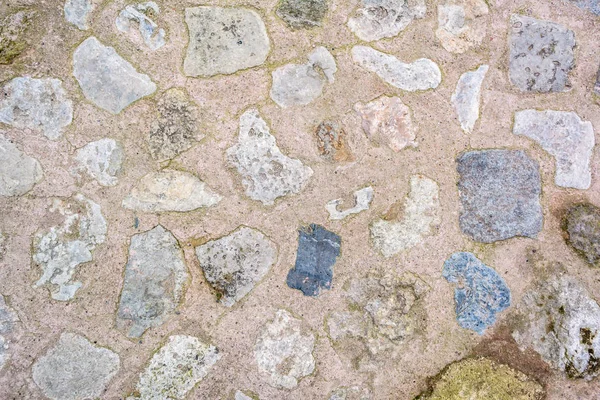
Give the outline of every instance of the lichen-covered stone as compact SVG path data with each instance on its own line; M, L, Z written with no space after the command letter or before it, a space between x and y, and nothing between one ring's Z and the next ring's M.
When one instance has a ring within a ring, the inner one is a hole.
M19 11L3 18L0 24L0 65L5 64L11 64L26 48L28 44L24 37L31 23L35 13L28 11Z
M64 12L66 21L72 24L81 30L89 30L88 19L88 15L94 8L91 0L66 0L64 6Z
M463 0L458 2L453 1L446 4L442 4L438 5L438 28L435 33L442 45L447 51L455 53L463 53L475 46L480 45L486 34L487 26L486 22L479 19L490 12L485 0Z
M345 218L350 215L360 213L361 211L368 210L374 195L374 191L372 187L369 186L354 192L355 204L354 206L345 210L341 211L337 208L343 203L343 199L336 199L327 203L326 208L329 213L329 218L332 220L340 220Z
M460 229L467 235L479 242L488 243L507 239L517 236L535 238L542 228L543 215L540 203L541 183L538 163L521 150L506 150L495 149L465 152L457 158L459 178L458 187L462 208L459 219Z
M160 13L160 8L154 1L147 2L128 5L120 12L115 22L118 29L122 32L130 33L132 21L138 24L140 34L146 45L152 50L156 50L164 46L166 42L165 38L166 34L164 29L160 28L152 19Z
M253 288L267 273L276 260L277 256L277 250L275 244L259 231L251 228L243 227L228 235L195 248L196 254L202 270L207 281L216 291L222 305L230 307L249 293Z
M384 38L394 37L407 27L414 19L419 19L425 16L426 8L425 1L421 0L362 0L360 6L348 20L348 26L353 33L362 40L370 42Z
M17 316L11 308L6 303L4 296L0 295L0 373L10 358L9 347L14 326L19 320Z
M93 142L89 143L77 151L75 158L77 163L76 172L80 171L84 171L98 182L101 186L115 186L118 182L117 176L121 170L121 166L124 156L123 148L113 139L106 138Z
M335 162L352 161L352 154L346 142L346 134L343 128L334 122L324 121L316 127L316 133L319 152L322 157L328 161Z
M321 22L325 16L328 10L327 0L282 0L275 13L286 22L291 27L295 29L309 28L321 25Z
M362 388L358 386L353 386L351 387L341 387L334 390L330 395L329 400L367 400L371 399L370 391L366 388Z
M0 196L19 196L28 192L38 183L43 179L43 171L39 162L34 158L19 150L17 146L0 132Z
M54 400L83 400L101 397L110 380L117 374L120 364L119 356L108 349L96 346L83 337L72 333L63 333L57 343L33 364L33 380L47 397Z
M472 133L475 123L479 119L479 114L481 91L481 87L486 74L489 68L489 65L481 65L477 70L467 72L462 74L457 84L456 89L451 98L451 101L457 113L459 121L464 132L468 133Z
M565 223L565 228L568 234L567 243L583 256L586 261L595 266L600 266L600 209L592 204L586 203L577 204L569 208L566 214Z

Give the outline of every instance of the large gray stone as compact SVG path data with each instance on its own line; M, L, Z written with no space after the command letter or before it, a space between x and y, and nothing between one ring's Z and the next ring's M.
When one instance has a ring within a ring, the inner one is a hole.
M462 74L457 84L456 89L451 98L451 101L457 113L459 121L464 132L471 133L479 116L481 89L482 84L489 67L488 65L481 65L477 70L467 72Z
M117 176L121 170L121 166L124 156L123 148L113 139L105 138L89 143L76 152L75 158L77 165L75 172L84 171L98 182L101 186L115 186L118 182Z
M370 42L384 38L394 37L407 27L413 19L419 19L425 16L426 8L425 1L421 0L362 0L361 4L348 21L348 26L354 34L362 40Z
M157 16L160 12L159 6L153 1L128 5L120 12L115 22L118 29L122 32L129 33L131 29L131 24L134 22L139 25L139 32L146 45L152 50L156 50L164 46L166 42L165 38L166 34L164 29L160 28L150 17Z
M65 18L68 22L72 24L81 30L89 30L88 20L88 16L93 9L93 5L91 0L66 0L64 6L64 10Z
M594 266L600 266L600 208L588 203L580 203L569 208L566 214L564 226L567 234L567 243L583 256L586 261Z
M6 303L4 296L0 295L0 372L10 358L9 345L10 347L11 338L14 326L19 320L15 313Z
M19 196L28 192L38 183L43 179L43 171L39 162L18 149L19 148L0 132L0 196Z
M327 0L282 0L275 13L286 22L291 27L296 29L305 28L309 28L322 25L320 24L327 12L328 8Z

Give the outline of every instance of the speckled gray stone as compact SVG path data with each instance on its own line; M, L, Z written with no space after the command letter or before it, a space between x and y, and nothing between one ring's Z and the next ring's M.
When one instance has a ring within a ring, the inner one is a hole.
M88 16L93 9L93 5L91 0L66 0L64 6L64 12L66 21L72 24L81 30L89 30L88 20Z
M567 234L567 243L583 256L586 261L594 266L600 266L600 208L588 203L582 203L571 206L567 211L565 219L565 227Z
M19 196L28 192L38 183L43 179L43 171L41 165L35 158L31 157L23 152L0 131L0 196Z
M368 42L396 36L410 24L413 19L419 19L425 17L426 7L424 0L362 0L358 8L348 20L348 26L353 33L362 40Z
M123 147L113 139L105 138L90 143L79 149L75 155L75 159L78 165L75 170L76 173L83 171L96 180L102 186L115 186L118 182L117 176L120 171L124 156Z
M328 10L327 0L282 0L279 5L275 13L286 22L291 27L295 29L309 28L322 25L320 24Z

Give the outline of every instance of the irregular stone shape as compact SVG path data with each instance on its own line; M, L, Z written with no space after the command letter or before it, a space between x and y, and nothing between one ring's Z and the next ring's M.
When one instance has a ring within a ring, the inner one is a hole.
M203 6L185 9L185 19L189 33L189 41L183 67L186 75L194 77L199 76L207 77L222 74L231 74L239 70L255 67L264 63L270 50L270 43L264 23L258 13L252 10L243 8L228 8Z
M582 9L590 12L596 15L600 15L600 2L597 0L567 0L570 2L574 4L578 7Z
M410 24L415 19L420 19L425 16L426 6L424 0L362 0L361 7L357 9L352 17L348 21L348 26L353 33L362 40L368 42L396 36Z
M357 386L350 387L342 387L338 388L331 393L329 400L367 400L371 399L370 391L368 389Z
M91 0L66 0L64 6L64 12L66 21L76 26L81 30L89 30L88 20L88 16L93 9L93 5Z
M267 376L269 385L278 388L292 389L296 387L301 379L313 372L315 368L315 360L312 354L315 342L315 336L303 326L303 321L292 316L287 310L278 310L273 320L268 322L263 328L257 339L254 349L255 358L260 372Z
M332 220L340 220L345 218L350 215L360 213L361 211L368 210L374 194L373 188L369 186L354 192L355 206L340 212L337 207L343 203L342 199L333 200L327 203L326 208L329 213L329 218Z
M114 48L105 46L94 37L90 37L78 46L73 55L73 73L81 88L85 97L97 106L114 114L118 114L125 108L136 101L155 92L156 86L147 75L137 72L135 68L118 54Z
M120 364L120 359L117 354L105 348L95 346L84 337L71 333L63 333L57 343L43 356L36 361L33 366L33 380L47 397L54 400L81 400L93 398L100 398L111 379L117 374Z
M246 195L255 200L261 201L264 205L272 205L276 198L298 193L302 190L313 173L311 168L303 165L300 160L288 157L281 153L266 123L255 109L249 109L240 118L240 127L238 139L238 143L227 150L228 162L233 165L242 176L242 183L245 188Z
M600 375L600 307L576 279L564 275L546 280L538 283L526 293L519 308L521 322L512 334L521 349L531 348L541 355L542 359L555 368L564 372L571 378L582 378L588 380Z
M583 203L572 206L567 212L565 220L565 228L568 234L567 243L582 255L587 262L595 266L600 266L600 209L592 204Z
M481 91L481 87L486 74L489 68L489 65L481 65L477 70L467 72L461 75L455 91L451 97L451 101L457 113L459 121L464 132L468 133L472 133L475 123L479 119L479 114Z
M160 13L159 5L152 1L126 6L120 13L115 22L118 29L122 32L130 33L132 21L139 24L139 31L146 45L152 50L156 50L165 45L165 30L161 28L159 29L157 24L150 18Z
M286 22L291 27L295 29L309 28L317 26L321 26L321 22L325 16L328 10L327 0L283 0L278 7L275 13Z
M305 296L318 296L322 289L330 289L333 277L333 266L340 254L341 244L341 237L319 225L311 224L310 226L304 227L299 230L299 239L296 260L294 268L289 271L286 282L290 288L301 290Z
M124 155L122 147L113 139L105 138L94 142L89 143L76 152L75 159L78 164L76 171L84 171L96 180L101 186L114 186L119 182L116 176L120 171Z
M464 252L453 253L449 259L445 261L442 275L449 282L457 285L454 298L455 302L456 319L461 327L472 330L481 335L486 329L494 324L496 320L496 314L501 312L510 306L510 291L506 283L498 273L478 260L472 253Z
M487 24L483 21L477 21L483 16L489 13L488 6L484 0L465 0L463 1L458 1L458 4L442 4L438 5L438 28L435 33L442 45L447 51L454 53L463 53L475 46L481 44L487 32Z
M515 114L515 121L513 127L513 134L528 137L540 144L543 149L555 157L556 165L555 182L557 186L581 189L588 189L591 184L590 160L595 142L594 130L591 122L582 120L576 113L547 110L539 111L531 109L520 111Z
M340 162L352 160L352 156L349 148L346 143L345 139L346 135L345 131L337 123L324 121L316 128L316 133L319 151L322 157L331 162Z
M30 129L42 133L49 139L54 140L59 138L63 132L63 128L71 124L73 112L72 103L67 97L60 80L51 78L35 79L28 77L16 77L2 88L3 96L0 96L0 122L22 129Z
M50 212L57 212L64 217L63 223L52 227L48 230L36 233L33 242L34 251L33 258L34 262L42 267L43 274L34 286L39 287L47 284L51 285L50 292L53 299L61 301L71 300L83 283L72 280L79 265L93 260L92 253L96 246L104 242L107 231L107 223L103 216L99 205L78 193L73 199L65 200L54 199Z
M436 63L428 59L422 58L408 64L402 62L395 57L381 52L365 46L354 46L352 49L352 56L355 63L359 64L362 68L375 73L383 80L394 87L410 92L426 90L437 87L441 82L441 72Z
M413 175L410 180L410 192L405 201L404 217L401 221L393 220L378 219L371 225L370 229L374 247L387 258L414 247L426 237L433 235L435 231L441 222L441 211L439 199L439 186L435 181L420 175Z
M451 364L443 370L441 374L435 377L430 389L418 396L415 400L459 400L463 399L476 400L540 400L545 398L545 392L543 388L538 382L519 371L485 358L473 358L462 360Z
M417 147L416 138L417 127L413 125L410 109L397 97L391 97L383 96L366 104L358 103L354 106L354 110L362 117L362 127L369 139L376 143L387 146L394 151L398 152L408 146Z
M242 392L238 390L239 391L236 391L234 396L234 400L254 400L254 398L249 396Z
M4 233L0 232L0 261L3 259L6 252L7 243L7 238Z
M144 212L167 212L171 211L180 212L192 211L204 207L210 207L219 203L222 197L214 192L203 182L194 175L186 172L169 169L150 173L142 178L123 201L122 206L129 209Z
M593 91L596 95L600 96L600 68L596 76L596 80Z
M541 183L538 163L521 150L488 150L465 152L457 158L459 178L458 187L462 207L459 222L462 232L479 242L490 243L518 236L535 238L542 228L543 215L540 203Z
M207 281L217 292L221 304L230 307L249 293L258 282L264 277L276 260L277 256L277 250L275 244L259 231L251 228L242 227L229 235L196 247L196 254Z
M0 65L5 64L11 64L15 58L19 56L24 51L27 46L27 42L24 37L26 32L32 21L34 14L33 12L25 11L20 11L13 14L7 15L0 24Z
M509 75L511 82L523 92L564 92L571 88L568 75L570 71L574 66L574 57L575 37L573 32L561 25L551 22L514 14L511 18L512 30L509 43L510 49Z
M129 248L129 257L125 270L124 282L117 313L117 328L126 332L127 336L133 338L141 337L144 332L151 327L159 326L166 321L179 304L182 298L184 285L189 277L182 249L173 234L160 225L153 229L133 236Z
M28 192L38 183L43 179L43 171L39 162L18 149L19 148L0 132L0 196L19 196Z
M19 320L17 316L14 312L6 303L4 297L0 294L0 372L10 358L9 349L10 337L15 325Z
M321 95L326 82L333 83L335 74L337 70L335 59L327 49L323 47L318 47L310 54L308 63L299 65L297 64L288 64L273 71L272 75L273 81L270 93L271 98L281 107L286 107L309 104Z

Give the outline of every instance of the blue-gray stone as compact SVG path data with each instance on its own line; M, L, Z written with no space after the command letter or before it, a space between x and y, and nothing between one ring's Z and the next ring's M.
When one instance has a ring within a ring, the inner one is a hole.
M465 252L456 252L444 263L443 276L448 282L457 284L455 291L455 301L456 319L461 327L472 330L481 335L486 329L494 324L496 320L496 314L510 306L510 291L504 280L500 277L496 271L484 264L471 253Z
M578 7L582 9L590 12L596 15L600 15L600 1L598 0L568 0L569 2L574 4Z
M291 288L301 290L305 296L318 296L322 289L330 289L331 287L333 272L332 268L340 254L341 237L336 234L327 230L321 226L314 224L299 230L299 242L296 261L293 269L289 271L287 278L287 285Z

